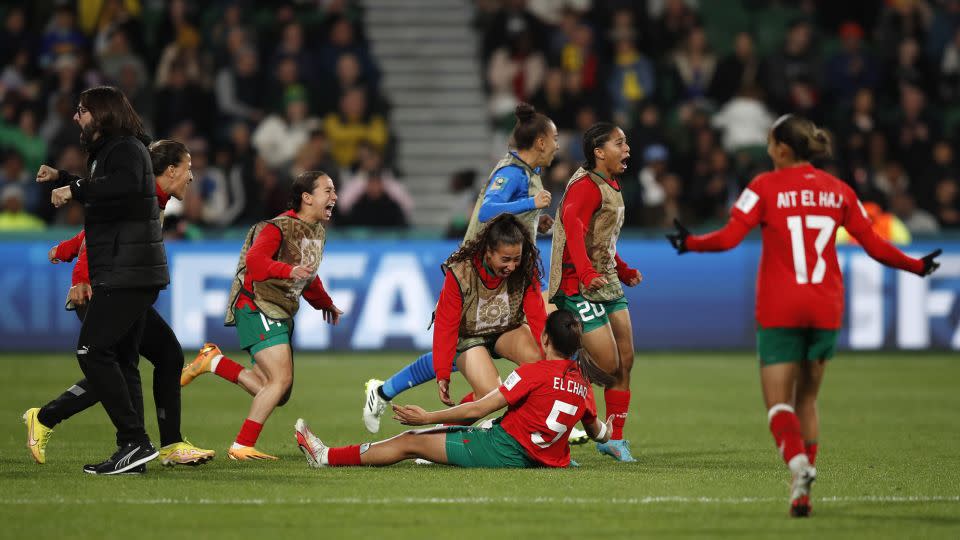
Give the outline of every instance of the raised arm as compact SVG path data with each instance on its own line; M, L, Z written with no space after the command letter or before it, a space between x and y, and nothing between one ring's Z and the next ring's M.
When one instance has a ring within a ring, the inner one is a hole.
M507 400L498 389L494 389L479 400L462 404L443 410L429 412L415 405L393 405L394 419L405 425L426 425L442 423L453 423L482 418L507 406Z

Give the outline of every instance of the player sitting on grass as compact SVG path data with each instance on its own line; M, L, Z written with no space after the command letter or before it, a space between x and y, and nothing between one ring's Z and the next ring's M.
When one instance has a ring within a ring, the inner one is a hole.
M425 459L435 463L467 467L511 468L544 467L567 467L570 463L570 449L567 434L579 420L592 439L599 442L607 441L612 430L612 417L605 423L596 418L596 408L586 365L571 359L579 350L582 331L581 323L568 311L555 311L548 317L540 340L548 359L520 366L499 386L477 401L466 403L444 410L429 412L415 405L393 406L394 418L406 425L425 425L466 421L482 417L507 407L507 412L489 430L478 427L456 426L408 431L384 441L339 447L327 447L309 428L303 419L297 419L295 437L309 464L316 468L331 466L389 465L408 459Z

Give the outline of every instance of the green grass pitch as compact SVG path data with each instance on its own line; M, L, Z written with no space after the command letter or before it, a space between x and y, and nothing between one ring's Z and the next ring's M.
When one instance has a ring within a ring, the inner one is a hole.
M26 408L40 405L74 382L80 372L74 359L66 353L55 355L3 355L0 434L0 538L167 538L430 538L701 538L705 537L960 538L960 356L943 354L842 354L829 366L821 400L822 429L813 518L795 521L787 517L788 473L774 450L760 396L756 364L751 354L659 354L639 356L633 372L634 391L627 431L640 463L623 465L597 454L592 445L573 448L573 456L583 467L569 470L465 470L408 463L388 468L308 469L293 440L293 422L302 415L329 445L371 441L361 422L362 385L370 377L384 378L413 355L297 355L294 397L268 420L258 446L281 457L280 462L231 463L225 452L246 414L250 399L239 389L214 376L204 376L183 391L183 432L193 443L218 450L217 459L203 467L167 469L154 462L143 477L91 477L81 473L82 464L105 458L112 450L112 429L99 405L60 425L49 445L47 465L35 465L24 445L25 431L18 417ZM401 395L396 401L438 407L434 383ZM148 363L143 362L148 430L155 435ZM396 435L402 427L386 418L380 436ZM465 383L455 375L455 394L465 393Z

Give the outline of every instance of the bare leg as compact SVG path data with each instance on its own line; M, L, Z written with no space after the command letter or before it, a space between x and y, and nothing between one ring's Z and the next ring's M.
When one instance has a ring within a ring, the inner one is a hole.
M460 372L471 386L476 397L481 397L498 387L501 383L499 374L487 349L481 345L469 349L460 354L456 361Z
M631 373L634 360L634 348L631 318L628 310L625 309L609 314L610 324L616 344L619 361L618 368L616 374L616 381L612 388L616 390L629 390Z
M248 418L261 424L265 422L292 384L293 376L292 352L288 344L282 344L263 349L255 354L256 367L260 369L265 377L265 382L253 398Z
M498 355L519 365L536 362L543 359L540 349L537 343L534 339L528 326L525 324L520 327L503 334L497 339L494 349Z
M618 347L611 324L607 324L583 335L582 340L583 347L590 356L593 361L601 370L613 376L617 376L620 371L620 361Z
M255 364L252 368L244 369L238 377L237 384L252 396L256 396L266 383L266 376L259 364Z
M794 407L795 399L795 390L799 374L800 362L789 362L768 365L761 368L761 383L765 405L768 410L775 405L783 403Z
M436 463L443 464L448 464L445 445L446 441L446 432L425 433L417 431L407 431L387 440L371 444L367 451L361 454L361 465L376 466L390 465L404 460L420 458Z
M796 390L796 411L801 424L801 429L805 442L814 442L818 440L819 434L819 422L817 406L817 399L820 386L822 382L826 364L825 360L801 362Z

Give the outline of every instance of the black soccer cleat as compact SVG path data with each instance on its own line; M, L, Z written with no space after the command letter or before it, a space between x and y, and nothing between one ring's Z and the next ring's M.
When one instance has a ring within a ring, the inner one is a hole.
M157 457L159 453L149 441L138 443L127 443L120 447L109 459L97 464L89 464L82 467L85 473L96 475L135 474L142 474L146 469L145 464Z

